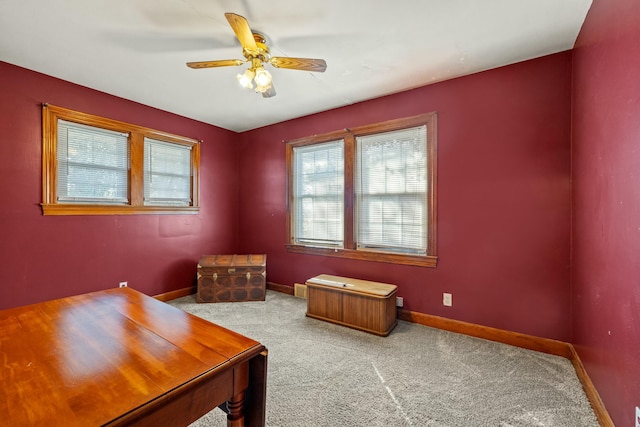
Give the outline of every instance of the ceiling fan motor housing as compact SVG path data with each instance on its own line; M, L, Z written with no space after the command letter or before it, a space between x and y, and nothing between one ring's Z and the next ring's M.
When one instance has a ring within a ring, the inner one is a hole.
M270 53L269 49L267 45L267 40L265 35L261 33L257 32L253 32L253 37L256 43L257 51L250 50L243 46L243 54L248 61L251 61L255 58L259 59L262 62L268 62L270 58Z

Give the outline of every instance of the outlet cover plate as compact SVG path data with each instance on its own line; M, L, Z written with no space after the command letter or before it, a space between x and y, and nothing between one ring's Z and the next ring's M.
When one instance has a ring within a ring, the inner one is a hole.
M396 307L401 308L403 307L403 297L396 297Z
M446 306L452 306L452 294L448 293L443 293L443 305Z
M640 427L640 407L636 407L635 410L635 425L636 427Z
M126 282L120 282L119 285L120 288L126 287L128 286L128 282L124 281Z

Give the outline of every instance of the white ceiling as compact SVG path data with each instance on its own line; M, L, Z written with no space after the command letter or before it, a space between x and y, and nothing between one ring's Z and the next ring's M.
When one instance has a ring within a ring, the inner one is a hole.
M591 4L591 0L327 0L320 1L276 0L0 0L0 60L217 126L239 132L468 74L571 49ZM272 56L323 58L328 63L325 74L269 67L278 96L267 99L251 90L241 88L234 77L247 67L230 67L193 70L185 66L185 62L221 59L242 59L241 48L224 16L225 11L244 15L252 28L268 35Z

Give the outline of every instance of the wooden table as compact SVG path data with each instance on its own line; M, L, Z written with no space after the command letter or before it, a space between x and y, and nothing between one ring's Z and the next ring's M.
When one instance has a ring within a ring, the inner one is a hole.
M218 406L226 404L228 427L265 426L267 351L260 343L180 310L129 288L119 288L0 311L0 424L14 427L21 426L185 426Z

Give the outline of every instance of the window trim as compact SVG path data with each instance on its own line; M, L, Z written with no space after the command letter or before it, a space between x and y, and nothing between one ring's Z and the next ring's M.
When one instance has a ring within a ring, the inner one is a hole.
M392 120L286 141L286 162L287 172L286 179L287 195L286 218L287 232L285 248L291 253L338 257L343 258L428 267L436 267L437 263L437 147L437 112L432 112L414 116ZM427 228L427 255L416 255L386 252L372 250L356 249L355 232L355 177L356 137L404 129L423 125L427 125ZM306 246L294 243L292 210L293 206L293 152L295 147L333 141L331 140L344 139L344 228L344 248Z
M137 214L195 214L199 212L200 141L124 122L84 113L53 105L43 104L42 121L42 207L43 215L114 215ZM130 154L129 185L129 204L123 205L88 204L66 204L57 202L57 135L58 119L129 134ZM144 197L143 154L145 137L191 147L191 198L192 202L190 206L156 206L144 205Z

